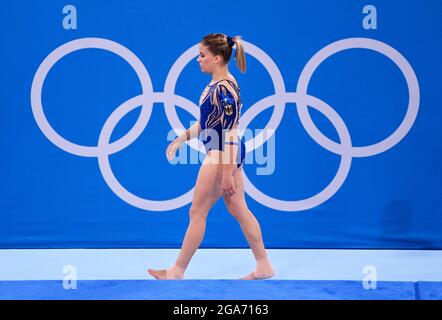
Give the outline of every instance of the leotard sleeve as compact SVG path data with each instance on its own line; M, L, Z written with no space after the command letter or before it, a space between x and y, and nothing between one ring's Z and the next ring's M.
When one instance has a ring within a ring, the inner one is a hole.
M221 124L223 129L231 130L237 126L239 121L240 113L239 96L238 98L237 93L230 83L226 81L222 81L218 83L214 91L213 103L217 106L220 116Z

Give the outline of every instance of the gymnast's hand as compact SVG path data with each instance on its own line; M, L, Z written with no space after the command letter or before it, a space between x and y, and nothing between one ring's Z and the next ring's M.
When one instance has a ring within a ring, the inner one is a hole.
M236 192L233 175L229 174L223 174L222 181L222 191L224 195L230 196L234 195Z
M181 144L181 143L179 140L179 138L177 138L169 144L166 150L166 156L169 161L172 161L174 158L176 154L176 151L180 148Z

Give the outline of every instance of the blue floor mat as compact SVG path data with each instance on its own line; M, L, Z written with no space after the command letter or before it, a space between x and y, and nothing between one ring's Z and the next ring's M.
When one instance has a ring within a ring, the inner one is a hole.
M185 280L181 281L137 280L85 280L77 282L77 289L63 289L63 281L53 280L47 281L0 281L0 299L37 299L41 300L50 299L92 299L114 299L118 300L135 299L160 300L190 300L195 299L240 300L309 300L313 299L322 300L332 299L337 300L345 299L362 300L412 300L416 299L415 286L413 282L378 282L376 289L364 289L361 281L306 281L284 280L247 281L229 280ZM423 300L426 296L421 293L431 287L432 297L442 293L442 282L436 285L424 283L420 293Z
M442 282L427 282L423 281L425 282L418 282L418 290L420 298L420 299L425 300L442 300Z

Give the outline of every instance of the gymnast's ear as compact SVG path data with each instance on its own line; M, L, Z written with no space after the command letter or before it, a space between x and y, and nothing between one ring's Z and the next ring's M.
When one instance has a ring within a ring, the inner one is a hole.
M222 56L220 55L215 55L214 58L214 63L217 64L222 65L224 62L224 60Z

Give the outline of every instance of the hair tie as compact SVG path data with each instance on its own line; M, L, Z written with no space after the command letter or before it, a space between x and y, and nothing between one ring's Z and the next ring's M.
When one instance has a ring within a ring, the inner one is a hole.
M227 36L227 41L229 46L232 47L233 47L233 46L235 43L233 40L230 36Z

